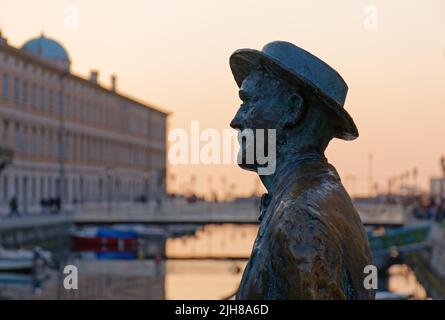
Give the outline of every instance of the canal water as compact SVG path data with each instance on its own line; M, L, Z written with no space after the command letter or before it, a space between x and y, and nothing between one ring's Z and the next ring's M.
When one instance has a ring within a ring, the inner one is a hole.
M167 259L144 259L135 255L115 257L109 256L104 257L95 253L79 253L71 251L68 247L58 248L52 252L59 266L50 270L45 274L34 275L22 274L0 274L0 299L225 299L233 297L237 289L258 229L258 225L242 225L226 224L224 225L207 225L197 230L196 234L167 240L165 252ZM426 294L408 267L402 265L390 267L388 288L395 293L406 293L420 299L425 298ZM78 270L78 290L65 290L64 285L65 275L62 268L67 265L75 265Z

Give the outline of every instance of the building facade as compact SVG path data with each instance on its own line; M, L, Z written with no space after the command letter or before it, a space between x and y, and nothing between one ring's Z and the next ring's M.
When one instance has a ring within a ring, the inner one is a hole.
M29 41L20 48L12 47L0 34L0 146L14 151L13 161L0 174L0 214L7 214L11 198L16 200L20 212L27 213L41 212L42 200L57 198L62 204L62 208L68 210L86 205L91 206L112 206L139 201L145 201L162 196L165 192L166 160L166 131L167 113L116 91L116 78L112 77L109 88L99 84L97 72L91 72L89 79L73 74L70 70L70 59L65 49L57 42L44 36Z

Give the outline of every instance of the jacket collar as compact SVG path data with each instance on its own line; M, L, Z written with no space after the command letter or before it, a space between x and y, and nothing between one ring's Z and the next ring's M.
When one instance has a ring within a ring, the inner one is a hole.
M301 179L305 177L308 178L318 175L324 172L331 172L338 178L339 178L338 174L334 167L328 163L326 158L324 156L317 154L310 154L300 157L296 157L290 161L275 173L276 177L273 192L264 193L261 197L260 202L260 214L257 220L262 221L264 215L272 201L272 200L276 200L281 197L282 193L286 191L290 185L297 183Z

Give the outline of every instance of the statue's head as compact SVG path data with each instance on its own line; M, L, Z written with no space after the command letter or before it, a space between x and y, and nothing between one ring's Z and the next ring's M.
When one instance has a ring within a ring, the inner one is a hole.
M322 155L330 140L335 137L347 140L355 139L358 135L357 129L352 119L343 107L344 100L346 96L347 87L342 78L329 66L309 53L287 42L272 42L264 47L262 51L247 49L238 50L230 57L230 65L236 81L239 86L239 96L242 103L230 125L241 133L247 131L253 132L255 142L249 141L248 135L243 135L240 141L240 152L243 156L240 166L248 170L256 170L260 166L257 161L246 161L247 152L254 150L257 156L256 146L262 145L266 152L271 148L267 133L274 135L277 161L285 155L292 156L293 153L316 153ZM259 136L264 137L258 145Z

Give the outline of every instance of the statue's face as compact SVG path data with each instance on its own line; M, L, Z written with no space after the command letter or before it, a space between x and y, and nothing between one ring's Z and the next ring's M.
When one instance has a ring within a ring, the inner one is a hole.
M231 123L231 127L242 132L247 129L253 129L255 142L257 139L257 129L264 129L264 133L269 129L275 129L277 134L276 137L278 139L281 128L281 122L289 97L287 86L283 81L266 72L260 71L254 71L243 81L239 91L239 96L242 102L238 111ZM243 156L243 162L238 164L243 168L249 170L256 170L258 166L257 162L251 163L246 163L246 152L255 148L248 144L253 142L246 139L246 143L240 143L240 152ZM267 137L263 134L265 145L268 141ZM264 149L268 150L266 144Z

